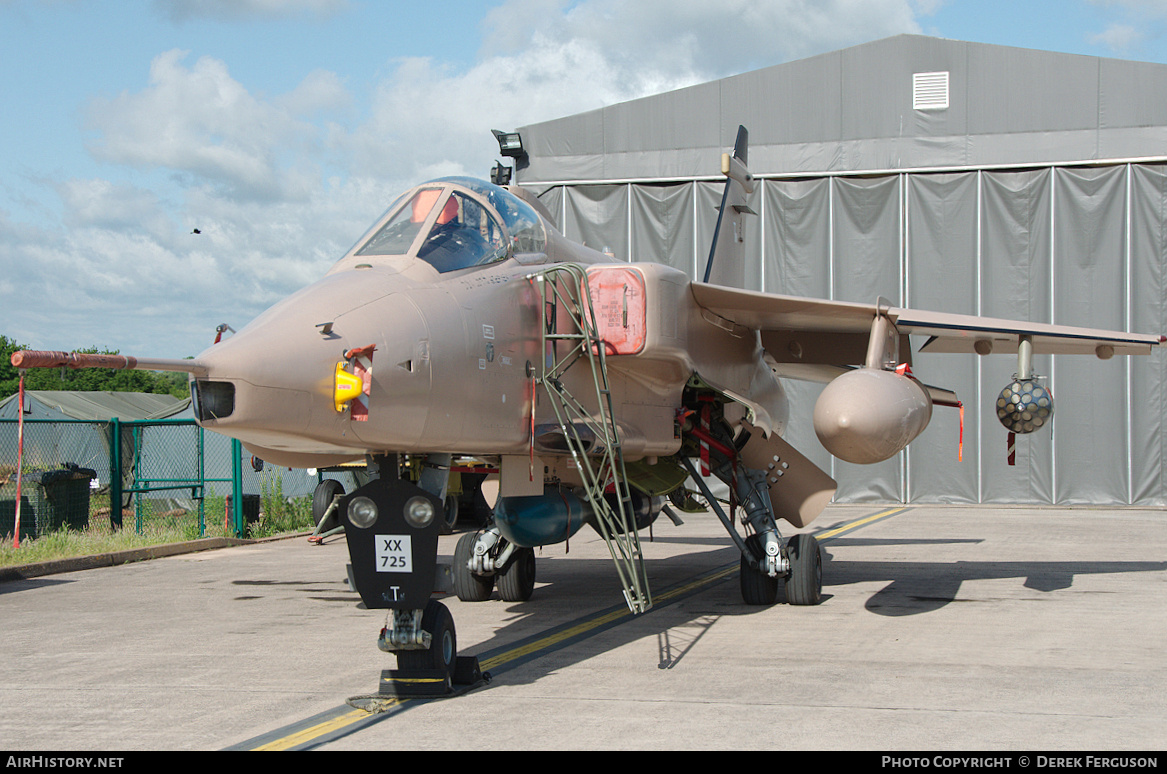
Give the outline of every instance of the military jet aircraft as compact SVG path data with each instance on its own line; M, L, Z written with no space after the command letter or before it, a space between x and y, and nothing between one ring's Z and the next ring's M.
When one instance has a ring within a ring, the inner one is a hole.
M1019 372L997 399L998 415L1010 430L1025 433L1050 423L1053 399L1031 372L1034 353L1147 354L1164 343L1163 337L927 312L890 306L819 300L743 290L742 226L754 182L747 165L748 133L741 127L734 150L721 157L726 186L703 282L662 264L623 262L565 239L532 192L459 177L429 181L403 194L323 278L289 297L193 360L155 360L59 353L15 353L14 366L126 367L189 372L196 420L204 427L239 439L251 453L273 464L316 469L363 460L372 480L347 495L331 482L325 498L346 530L353 580L366 606L392 611L378 643L406 669L454 669L456 632L448 607L431 597L437 578L437 539L452 471L474 470L499 482L491 523L459 539L450 573L460 599L528 599L536 581L535 547L563 542L587 524L607 540L630 609L642 613L653 603L636 534L667 509L667 498L694 482L741 552L741 593L747 604L773 604L782 582L788 603L811 606L820 602L822 567L816 539L805 531L784 539L778 521L806 528L832 499L836 482L781 437L790 411L782 378L826 382L814 408L814 428L825 449L845 461L873 464L897 454L927 427L935 404L955 404L954 393L920 383L911 372L910 334L926 335L925 351L1017 354ZM729 513L703 482L707 472L729 486Z

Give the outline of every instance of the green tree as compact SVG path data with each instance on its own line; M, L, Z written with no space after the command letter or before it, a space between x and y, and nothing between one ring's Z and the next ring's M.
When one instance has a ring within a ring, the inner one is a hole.
M10 360L12 353L24 347L6 336L0 335L0 400L17 392L19 381L18 370L10 364Z

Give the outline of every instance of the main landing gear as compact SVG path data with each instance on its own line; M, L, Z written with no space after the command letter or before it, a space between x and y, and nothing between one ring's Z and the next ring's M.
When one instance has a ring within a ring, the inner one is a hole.
M484 531L464 534L456 545L452 570L455 593L460 600L477 602L489 599L496 585L502 600L509 602L523 602L531 598L536 580L536 560L533 548L516 546L505 539L494 526Z
M749 605L773 605L777 600L780 587L784 585L786 601L794 605L818 605L822 598L822 559L817 540L811 534L796 534L784 542L779 532L767 482L767 472L750 468L743 463L728 426L707 414L702 426L690 425L686 427L692 438L701 445L700 453L708 460L711 473L729 486L742 510L741 521L750 533L744 538L738 533L733 520L724 513L718 501L685 455L680 460L741 551L740 568L740 583L743 600ZM747 438L739 438L738 442L744 447Z
M743 600L749 605L772 605L777 601L779 586L784 584L786 601L794 605L818 605L821 601L822 577L821 554L816 538L808 534L796 534L789 539L784 547L786 564L789 568L784 575L771 574L763 569L764 563L757 547L757 535L750 535L745 542L750 551L750 558L743 552L740 565L740 583Z

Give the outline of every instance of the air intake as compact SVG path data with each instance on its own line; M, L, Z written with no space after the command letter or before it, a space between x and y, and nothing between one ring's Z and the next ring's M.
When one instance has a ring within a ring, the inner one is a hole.
M198 421L211 421L228 417L234 412L235 390L233 383L196 380L191 382L191 389L194 413Z

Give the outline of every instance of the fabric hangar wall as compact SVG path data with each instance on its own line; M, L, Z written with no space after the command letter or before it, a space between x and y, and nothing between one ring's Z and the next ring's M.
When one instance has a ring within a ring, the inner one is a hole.
M749 167L759 182L748 206L758 215L747 219L747 289L866 303L884 297L891 305L1155 334L1167 327L1167 66L900 35L890 39L520 129L530 159L516 181L536 191L567 236L626 260L668 263L698 278L704 270L723 186L716 166L742 123L750 130ZM1052 431L1017 437L1015 465L1008 465L1005 430L995 418L995 398L1016 371L1016 357L914 354L913 370L922 381L955 390L964 402L963 460L957 460L961 428L958 410L936 406L929 429L899 456L873 466L852 465L830 457L814 435L810 413L822 385L787 380L793 410L785 438L839 480L839 502L1069 504L1161 506L1167 503L1167 474L1163 458L1167 397L1167 357L1162 354L1118 359L1038 355L1033 366L1057 399Z

